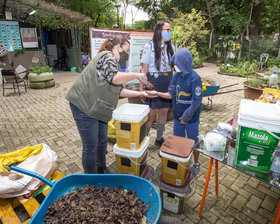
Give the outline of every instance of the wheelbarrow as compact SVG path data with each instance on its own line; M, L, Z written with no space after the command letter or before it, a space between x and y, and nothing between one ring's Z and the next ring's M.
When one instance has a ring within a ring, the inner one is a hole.
M233 86L237 85L240 83L236 83L224 86L221 87L219 83L215 81L214 80L215 85L211 86L208 86L207 85L206 90L202 91L202 95L203 97L207 97L207 104L203 104L203 107L207 108L209 105L211 110L212 108L212 101L213 101L212 97L215 95L225 94L228 93L238 91L244 90L244 88L240 89L230 90L228 91L218 92L219 90Z
M66 176L62 178L56 182L52 182L40 175L36 173L19 168L15 166L11 166L10 169L39 179L51 187L50 191L29 223L30 224L37 224L44 223L44 217L47 211L49 206L51 205L58 199L65 194L75 190L75 188L81 188L86 187L86 184L103 188L106 187L117 187L121 186L125 189L131 190L135 190L138 197L144 202L146 206L150 203L150 207L147 212L146 216L147 220L147 224L155 224L158 222L161 212L161 201L160 196L154 185L145 179L137 176L125 174L74 174Z

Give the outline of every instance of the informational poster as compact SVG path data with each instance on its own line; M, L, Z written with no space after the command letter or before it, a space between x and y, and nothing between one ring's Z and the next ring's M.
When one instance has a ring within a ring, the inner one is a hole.
M20 33L19 26L18 22L14 21L0 21L0 27L1 25L0 32L0 42L8 47L8 51L13 51L18 49L22 49L21 38Z
M91 39L90 37L91 43L91 56L92 58L96 56L99 50L99 49L103 43L107 38L113 39L116 36L122 35L125 38L129 40L130 40L131 36L131 33L129 32L118 31L110 30L92 29L90 29L90 31Z
M135 72L140 72L141 68L141 64L140 61L143 53L144 47L153 37L153 33L147 32L132 32L131 35L131 47L129 64L130 66L130 71Z
M91 52L91 57L94 58L97 54L101 45L107 38L111 38L112 39L116 36L122 35L123 36L130 41L130 54L128 63L126 65L128 71L133 72L140 72L141 67L140 60L145 44L151 40L153 36L153 32L138 32L130 31L108 30L104 30L91 28L90 30Z
M23 48L38 48L38 40L36 28L22 28L20 29L21 33L21 36L22 40Z

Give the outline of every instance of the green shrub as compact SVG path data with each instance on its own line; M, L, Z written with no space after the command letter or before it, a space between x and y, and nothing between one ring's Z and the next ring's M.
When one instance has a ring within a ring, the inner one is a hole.
M32 68L32 73L39 74L48 72L52 72L52 67L48 66L39 66Z

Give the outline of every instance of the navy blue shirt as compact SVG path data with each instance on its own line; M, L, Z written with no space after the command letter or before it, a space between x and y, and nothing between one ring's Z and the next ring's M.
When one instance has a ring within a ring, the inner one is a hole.
M200 113L202 108L202 85L200 76L196 72L192 70L189 74L183 74L182 72L178 72L174 75L170 84L168 92L172 96L173 102L174 119L182 118L185 123L192 123L196 122L199 118Z

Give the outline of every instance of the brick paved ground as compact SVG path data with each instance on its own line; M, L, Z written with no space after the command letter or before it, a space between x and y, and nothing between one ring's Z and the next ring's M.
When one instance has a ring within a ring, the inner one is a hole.
M68 103L64 97L74 81L79 74L61 74L55 76L56 86L53 88L40 90L28 89L28 93L24 93L19 97L12 94L6 97L2 97L2 88L1 86L0 109L0 153L2 154L31 145L42 143L48 144L59 156L58 168L66 175L77 173L82 173L81 156L81 143ZM215 196L214 173L212 172L202 218L198 216L199 208L207 171L209 159L201 155L200 160L202 165L201 170L196 179L192 184L193 192L184 199L184 214L176 215L166 212L164 213L174 216L182 220L186 223L258 223L263 224L268 223L272 223L274 216L278 200L280 199L280 190L270 186L247 175L219 163L219 195ZM243 97L243 91L213 96L213 102L212 109L204 109L201 114L200 134L205 134L219 122L225 122L230 120L237 109L240 101ZM217 81L223 86L235 83L239 83L239 85L219 90L218 92L240 88L242 87L243 78L224 76L217 74L218 67L212 64L205 64L204 68L197 69L198 73L202 77ZM151 140L148 164L155 169L160 161L158 154L158 148L153 146L155 138L155 131L153 128L150 134ZM114 162L113 145L109 143L108 148L107 161L108 165ZM172 134L173 122L168 122L164 135L165 137ZM121 99L119 104L126 103L128 99ZM205 105L207 101L205 97L203 101Z

